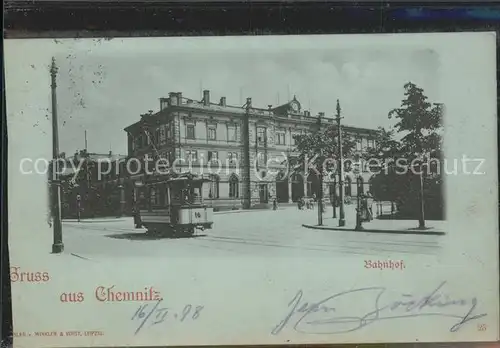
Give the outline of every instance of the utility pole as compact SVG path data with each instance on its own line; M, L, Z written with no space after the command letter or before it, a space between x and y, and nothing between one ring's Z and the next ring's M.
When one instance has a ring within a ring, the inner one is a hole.
M341 114L341 110L339 100L337 99L336 111L337 111L335 119L337 124L338 132L339 161L340 161L338 173L339 177L339 201L340 199L339 206L339 227L345 226L344 198L344 177L343 158L342 143Z
M249 121L250 115L250 109L252 105L252 100L248 97L245 106L245 112L243 118L242 126L243 148L243 209L251 209L251 195L250 160Z
M419 229L426 229L425 222L425 208L424 181L424 177L423 179L424 173L423 174L424 166L424 157L422 154L422 158L419 165L420 172L419 173L419 190L420 188L419 197Z
M53 159L52 170L52 183L53 199L52 204L53 226L53 238L52 253L61 253L64 249L64 245L62 239L61 206L61 184L59 178L59 170L58 165L59 149L58 128L57 105L56 89L57 85L56 80L58 69L55 62L55 58L52 58L52 62L50 71L51 77L52 112Z

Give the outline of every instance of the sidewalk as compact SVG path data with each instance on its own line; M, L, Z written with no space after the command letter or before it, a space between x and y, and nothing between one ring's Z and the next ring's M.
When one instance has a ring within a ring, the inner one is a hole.
M428 235L446 235L446 221L426 221L426 229L422 230L418 228L418 221L414 220L381 220L375 219L369 222L364 222L362 225L364 230L355 230L356 220L357 219L346 216L346 225L342 227L339 227L338 222L338 218L334 219L330 217L328 218L324 216L323 225L319 226L315 224L303 224L302 226L306 228L322 230L344 231L378 233L401 234Z

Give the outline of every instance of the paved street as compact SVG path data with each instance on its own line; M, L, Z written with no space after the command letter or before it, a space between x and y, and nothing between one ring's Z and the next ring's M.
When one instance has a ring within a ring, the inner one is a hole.
M66 252L73 253L87 258L148 256L155 257L222 257L229 256L301 257L362 256L387 259L402 259L411 255L416 255L432 257L439 254L443 236L393 235L346 231L332 231L312 230L302 227L302 223L316 223L317 211L299 211L293 207L287 207L276 211L268 210L244 212L229 212L214 215L214 229L197 232L197 236L190 238L172 239L166 238L156 239L146 236L143 229L134 229L132 218L101 220L90 222L63 222L65 248ZM331 211L331 207L325 215L327 224ZM353 212L346 211L346 217L353 216Z

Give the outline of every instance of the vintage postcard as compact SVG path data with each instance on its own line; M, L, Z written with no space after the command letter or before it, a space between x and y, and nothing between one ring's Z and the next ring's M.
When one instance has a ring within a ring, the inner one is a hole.
M80 39L7 39L5 45L9 170L8 209L15 347L139 346L338 343L495 341L499 339L499 292L496 45L495 33L420 34Z

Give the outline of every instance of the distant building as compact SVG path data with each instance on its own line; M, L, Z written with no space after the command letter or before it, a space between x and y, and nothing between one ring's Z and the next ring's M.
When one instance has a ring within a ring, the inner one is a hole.
M322 117L325 125L332 124L335 120L324 117L324 113L312 116L309 111L304 110L297 98L276 107L261 108L251 107L249 111L249 134L242 133L242 118L245 114L245 108L227 105L225 96L219 99L218 103L212 103L209 90L204 90L202 101L185 98L178 92L169 94L169 98L160 98L160 110L141 115L141 120L125 128L128 141L128 157L141 159L161 157L166 159L170 165L175 163L178 170L201 174L212 180L211 185L206 185L204 199L215 208L240 208L243 195L242 189L243 157L243 141L245 136L249 136L251 172L251 201L253 206L266 205L272 197L276 197L278 202L291 203L303 196L312 196L318 185L315 175L293 175L289 178L284 163L286 156L291 154L294 147L293 135L308 132L316 125L318 117ZM355 138L357 142L357 150L374 145L377 130L343 126L344 133ZM355 172L346 173L345 195L356 195ZM144 181L144 173L140 172L130 176L126 186L127 194L133 194L135 181ZM325 180L325 198L333 188L332 180ZM361 171L361 175L365 182L370 178Z
M65 158L64 170L60 178L63 184L62 197L61 196L63 217L74 217L77 215L78 205L80 205L80 209L85 217L114 214L119 215L126 213L131 209L127 206L124 182L125 183L126 178L125 163L126 156L110 152L106 154L90 153L85 150L82 150L75 153L73 156Z

